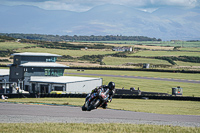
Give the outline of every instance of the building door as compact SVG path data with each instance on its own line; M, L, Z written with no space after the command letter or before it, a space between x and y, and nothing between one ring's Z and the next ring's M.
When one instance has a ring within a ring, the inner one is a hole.
M35 93L36 93L35 90L35 84L32 84L32 92Z
M29 85L25 85L25 86L24 90L27 91L29 91Z
M40 92L43 93L48 93L48 85L40 85Z

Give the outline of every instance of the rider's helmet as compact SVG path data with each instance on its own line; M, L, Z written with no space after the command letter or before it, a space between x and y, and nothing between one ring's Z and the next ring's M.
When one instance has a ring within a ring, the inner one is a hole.
M113 82L109 82L108 86L110 90L114 90L115 88L115 83Z

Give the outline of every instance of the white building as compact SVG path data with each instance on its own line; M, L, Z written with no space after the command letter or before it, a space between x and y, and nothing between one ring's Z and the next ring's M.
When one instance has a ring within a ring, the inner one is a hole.
M9 82L9 69L0 69L0 93L6 93L6 92L7 89L8 90L10 85L8 85L12 83ZM6 90L5 90L4 88L6 88Z
M112 51L124 51L122 52L127 51L133 51L133 48L131 47L116 47L112 49L114 50Z
M52 91L61 91L64 93L90 93L92 89L96 88L94 87L101 86L102 84L102 79L100 78L79 77L73 76L67 76L51 77L35 76L31 76L30 79L26 84L28 84L33 88L40 88L39 91L39 93L48 93ZM33 91L33 89L30 90Z

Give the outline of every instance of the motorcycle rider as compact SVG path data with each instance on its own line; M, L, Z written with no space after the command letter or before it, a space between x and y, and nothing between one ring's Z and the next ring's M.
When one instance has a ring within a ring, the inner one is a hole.
M103 85L97 88L97 87L94 89L92 91L90 95L97 92L99 89L103 89L104 92L108 91L109 97L108 96L109 100L105 102L101 107L105 109L107 108L107 103L108 101L111 102L112 100L113 95L114 97L115 89L115 83L113 82L109 82L107 86L105 85ZM87 101L87 98L86 99Z

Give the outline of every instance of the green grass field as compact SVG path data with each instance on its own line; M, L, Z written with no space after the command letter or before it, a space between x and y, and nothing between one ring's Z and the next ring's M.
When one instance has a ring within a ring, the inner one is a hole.
M84 73L95 74L99 74L116 75L120 75L125 76L123 75L132 76L149 77L153 77L158 78L156 77L163 78L168 78L181 79L196 80L200 80L200 74L196 73L197 74L189 73L176 73L160 72L154 72L138 71L123 71L117 70L119 71L113 70L85 70L81 72L74 69L67 69L66 68L65 73L71 72L72 73L77 73L78 76L78 73Z
M5 50L9 49L10 50L22 48L27 47L36 46L33 44L20 43L16 42L0 42L0 50Z
M136 63L134 64L143 63L158 64L171 65L168 61L156 59L139 58L129 58L113 57L105 57L103 60L103 62L107 65L120 65L128 63Z
M200 91L199 84L189 83L174 82L168 81L163 81L151 80L127 78L122 78L104 77L103 76L100 78L103 78L103 84L107 84L111 81L115 82L116 86L116 88L122 88L129 89L132 87L136 88L137 89L139 87L141 91L153 92L157 92L164 93L172 94L172 88L174 87L181 86L179 87L183 88L183 96L191 96L200 97Z
M179 61L175 61L175 63L179 66L199 66L200 68L200 63L196 63L186 62Z
M107 84L111 81L115 82L116 86L116 88L120 88L124 87L125 89L129 89L132 87L138 88L139 87L141 91L155 92L166 93L171 94L173 86L174 87L181 86L183 89L183 95L186 96L192 96L199 97L200 95L200 91L199 84L195 83L188 83L178 82L166 81L152 80L142 79L128 78L112 77L102 76L99 78L103 78L103 84ZM171 73L151 72L147 72L127 71L122 71L96 70L87 70L85 71L80 73L82 73L101 74L114 75L118 75L137 76L146 77L165 78L182 79L195 80L199 80L200 78L200 74L193 74L175 73ZM77 73L76 75L76 76L80 76L82 75L77 74L81 72L77 72L74 70L66 70L66 73ZM86 76L89 77L96 77L94 76Z
M32 48L30 49L25 49L17 50L17 52L30 52L45 53L50 53L62 55L69 55L74 57L78 57L86 55L97 55L110 54L117 53L114 51L107 51L97 50L93 51L87 50L68 50L56 49L40 48Z
M193 42L179 41L173 42L165 41L159 42L161 41L89 41L87 42L102 43L113 44L128 45L138 45L138 44L142 45L146 45L161 46L167 46L178 47L176 46L185 47L200 47L200 42Z
M181 48L178 50L185 51L200 51L200 47L193 48L189 47L185 48ZM200 44L199 43L199 45L200 45Z
M139 52L127 55L130 56L143 56L148 57L163 56L193 56L200 57L200 53L198 52L192 52L178 51L139 51Z
M69 55L75 57L80 57L84 55L101 55L117 53L115 51L97 50L68 50L58 49L40 48L36 48L22 49L25 47L35 46L35 44L29 44L14 42L0 42L0 48L1 50L5 50L9 49L11 50L16 49L16 52L37 52L50 53L62 55ZM155 42L149 41L143 42L131 41L125 42L127 41L122 41L121 44L128 44L132 43L137 44L153 45L158 46L168 46L169 44L173 46L175 44L179 44L187 46L187 47L179 49L183 51L140 51L136 53L130 54L127 56L143 56L147 57L160 56L193 56L200 57L200 56L199 52L186 52L189 51L200 51L200 47L194 48L193 45L198 46L200 46L199 42L171 42ZM123 58L109 57L105 57L102 61L106 63L106 65L113 65L117 67L120 65L127 63L136 63L134 64L143 63L148 63L156 65L160 64L167 65L171 65L170 63L164 60L153 59L139 58ZM174 69L178 69L178 66L184 66L188 67L182 69L193 69L192 66L199 66L200 64L200 63L198 63L182 62L178 61L174 68ZM80 60L64 60L67 61L77 62ZM118 46L120 44L111 44L114 46ZM110 42L113 43L120 43L117 41L113 41L115 42ZM199 67L194 69L199 70ZM167 69L165 68L164 68L162 69Z
M1 128L1 132L6 133L33 133L95 133L123 133L196 133L200 132L200 128L198 127L187 127L169 126L150 125L138 124L140 125L132 124L118 124L114 123L106 124L99 124L71 123L0 123Z

